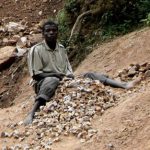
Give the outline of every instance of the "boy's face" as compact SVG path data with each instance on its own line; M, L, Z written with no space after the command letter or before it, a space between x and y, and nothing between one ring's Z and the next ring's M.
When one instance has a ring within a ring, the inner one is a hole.
M43 33L44 37L46 41L56 41L57 40L58 30L56 26L52 25L45 25Z

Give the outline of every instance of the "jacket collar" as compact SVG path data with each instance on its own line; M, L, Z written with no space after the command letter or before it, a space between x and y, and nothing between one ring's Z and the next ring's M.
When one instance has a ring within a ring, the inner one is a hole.
M45 40L43 40L43 43L46 49L46 50L51 51L57 51L59 49L59 45L60 44L56 43L56 48L53 50L48 46Z

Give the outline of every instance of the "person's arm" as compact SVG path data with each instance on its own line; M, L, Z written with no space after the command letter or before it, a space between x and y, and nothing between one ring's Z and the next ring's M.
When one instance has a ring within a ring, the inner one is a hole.
M62 79L65 75L66 74L58 73L41 73L39 74L33 75L33 79L37 81L39 81L47 77L56 77L60 79L61 81Z
M34 46L33 46L29 52L28 55L28 66L31 77L34 77L32 76L38 74L43 73L42 69L43 71L43 65L38 49L38 47Z
M75 78L73 74L69 74L65 76L68 78L74 79Z
M68 58L67 53L66 56L67 60L66 58L67 64L67 70L66 75L69 79L70 78L74 79L74 76L73 71Z

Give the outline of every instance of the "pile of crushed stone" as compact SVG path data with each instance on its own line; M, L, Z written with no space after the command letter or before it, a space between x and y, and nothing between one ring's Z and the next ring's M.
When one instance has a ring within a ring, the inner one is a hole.
M150 77L150 63L146 62L142 64L130 64L130 65L129 67L124 69L118 73L117 77L121 78L120 79L120 80L125 81L127 81L135 79L137 77L141 76L143 79L147 77Z
M41 106L40 111L35 114L35 118L32 125L26 126L24 131L19 131L15 130L11 133L2 132L0 136L4 138L7 137L13 137L18 139L18 143L25 140L28 136L33 136L33 142L27 145L29 149L50 149L52 144L60 140L62 136L66 136L73 135L80 139L81 142L86 142L97 133L97 130L93 128L92 123L92 119L95 117L103 114L105 110L115 105L116 101L116 96L110 91L105 89L103 85L98 81L94 81L87 79L78 78L73 80L63 80L57 90L54 96L51 101L46 104L46 106ZM22 122L17 124L12 127L15 129L22 124ZM20 149L25 146L26 145L20 145ZM15 145L13 148L19 145Z

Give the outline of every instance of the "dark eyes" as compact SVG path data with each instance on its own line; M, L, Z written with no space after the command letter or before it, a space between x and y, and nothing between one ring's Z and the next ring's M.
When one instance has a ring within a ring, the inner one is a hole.
M55 29L45 29L45 32L57 32L57 30Z

